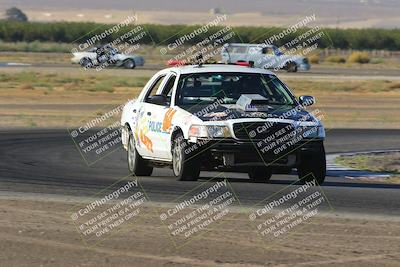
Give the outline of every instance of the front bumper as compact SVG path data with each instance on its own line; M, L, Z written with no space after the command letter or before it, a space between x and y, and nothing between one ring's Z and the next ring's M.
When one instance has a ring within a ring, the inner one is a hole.
M196 143L197 149L194 153L202 160L202 164L206 169L225 168L223 169L236 168L246 168L254 166L263 166L291 168L297 167L301 162L302 158L311 156L319 152L320 146L324 144L322 139L303 140L293 145L289 146L286 143L286 147L282 149L283 144L279 147L271 148L267 146L260 147L256 142L231 140L226 139L224 140L200 140Z

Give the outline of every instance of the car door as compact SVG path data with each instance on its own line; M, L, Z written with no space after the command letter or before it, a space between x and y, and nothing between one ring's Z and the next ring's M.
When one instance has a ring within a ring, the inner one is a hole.
M172 129L172 120L176 112L176 110L170 107L172 91L176 80L176 75L173 73L169 73L161 79L156 81L151 91L145 96L143 106L143 125L140 137L142 137L144 142L143 143L145 147L144 155L162 160L171 160L170 145L170 137ZM161 95L161 94L166 96L168 102L163 105L151 103L151 97L155 95Z
M257 66L257 67L261 64L262 56L262 47L259 45L255 45L257 46L249 46L248 49L246 60L247 62L252 61L254 62L255 66Z
M239 61L247 61L247 48L246 46L238 45L233 45L228 48L229 49L230 57L230 63L235 63Z
M154 147L155 145L153 141L150 136L149 122L151 121L152 113L151 108L147 102L150 97L157 94L158 89L164 81L166 74L161 74L155 78L143 97L137 110L134 110L135 113L137 113L136 119L137 119L135 130L136 147L140 155L150 157L154 157Z
M258 62L260 63L258 65L256 62L255 66L258 67L267 69L274 68L276 67L278 63L276 55L275 55L273 50L272 47L267 46L262 48L260 57Z

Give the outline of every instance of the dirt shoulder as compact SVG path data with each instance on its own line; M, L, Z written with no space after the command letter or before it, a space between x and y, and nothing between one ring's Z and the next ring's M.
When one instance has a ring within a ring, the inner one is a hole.
M288 237L272 245L259 238L249 226L245 213L235 214L234 218L227 219L224 224L217 225L209 231L179 249L174 247L156 215L150 206L146 208L146 219L136 221L126 228L94 247L87 247L82 241L69 216L68 210L75 204L56 201L11 200L2 198L0 202L1 221L0 228L0 256L3 266L172 266L398 266L400 243L400 224L386 220L374 220L362 218L330 217L319 216L308 222Z

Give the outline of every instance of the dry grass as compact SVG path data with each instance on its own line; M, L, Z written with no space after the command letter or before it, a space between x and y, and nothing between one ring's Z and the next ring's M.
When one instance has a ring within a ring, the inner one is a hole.
M353 92L359 93L368 92L372 93L387 92L400 92L400 83L396 81L384 80L343 80L329 81L329 82L321 80L311 80L306 78L304 79L295 79L297 80L286 79L285 81L290 87L296 91L319 92Z
M71 49L75 46L72 44L64 43L42 42L38 41L30 42L4 42L0 41L0 51L25 52L44 52L63 53L67 53L71 51Z
M339 157L336 161L340 164L354 168L362 170L366 170L376 172L382 172L390 174L392 176L384 180L393 183L400 183L400 153L398 152L393 153L379 153L369 154L365 155L363 154L352 156L345 156Z
M350 63L358 63L363 64L368 63L370 62L370 58L368 54L369 53L363 52L354 52L348 57L347 61Z
M346 61L346 59L344 57L335 55L331 55L333 56L329 56L325 58L326 63L327 62L336 63L345 63Z
M395 174L400 174L400 152L395 152L393 153L382 153L366 154L362 154L354 156L343 156L338 158L337 160L339 163L344 164L350 167L377 172L385 172Z
M310 55L308 58L310 63L313 64L319 64L321 59L320 60L320 55L318 54L312 54L314 55Z
M0 73L0 90L21 89L42 89L62 91L87 91L98 92L100 91L113 92L118 89L142 88L151 76L140 76L140 72L136 72L139 76L129 75L115 76L103 71L101 73L93 70L85 71L84 70L71 72L54 72L28 71L4 72ZM294 91L299 92L312 93L337 92L360 93L374 93L389 92L396 93L400 92L400 84L398 81L384 80L342 80L330 81L305 79L291 79L289 78L284 80ZM144 71L142 75L147 75Z
M87 91L98 92L100 91L113 92L118 89L124 89L140 88L144 86L149 77L115 77L108 75L91 75L84 72L72 75L64 73L46 73L35 71L21 71L23 72L5 73L0 73L0 90L25 89L44 89L48 91L56 90L59 91Z
M396 83L392 83L389 87L392 89L400 89L400 82L394 82Z
M60 68L52 72L41 71L37 69L33 72L19 71L15 69L0 73L0 115L2 119L0 127L64 127L76 125L80 122L80 118L96 112L102 105L118 105L137 96L147 80L154 71L111 71L101 72L70 69L66 71ZM291 87L296 95L311 94L317 98L317 103L314 107L321 109L325 115L325 126L329 128L400 128L400 111L398 107L398 101L400 94L399 82L379 80L365 81L361 80L353 81L333 80L327 81L289 78L284 81Z
M41 53L37 52L33 53L29 52L0 52L0 62L9 62L24 63L37 64L38 62L43 63L58 63L56 64L65 63L71 63L71 59L72 55L69 53Z

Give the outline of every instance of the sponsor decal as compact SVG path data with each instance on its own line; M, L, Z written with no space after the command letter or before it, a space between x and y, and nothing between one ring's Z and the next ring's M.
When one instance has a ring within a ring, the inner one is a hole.
M162 128L163 123L158 121L149 121L148 123L148 127L151 132L162 133L169 133L165 131Z
M173 116L175 115L176 111L175 109L171 108L169 108L166 113L163 120L162 127L162 131L167 132L169 133L171 129Z
M147 131L146 131L142 129L140 131L140 139L142 143L146 146L146 148L152 152L153 152L152 148L153 144L150 138L146 135L148 131L148 128Z
M151 140L147 135L150 130L149 129L148 123L149 121L147 117L142 115L145 113L143 109L139 110L139 114L138 117L140 118L135 132L136 140L138 140L138 145L140 146L143 144L149 151L153 152L152 145L153 147L153 144Z

